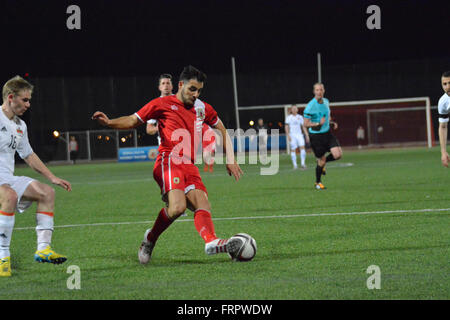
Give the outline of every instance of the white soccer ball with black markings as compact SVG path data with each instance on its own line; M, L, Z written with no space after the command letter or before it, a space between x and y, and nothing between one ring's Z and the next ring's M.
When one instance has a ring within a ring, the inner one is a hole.
M235 235L231 238L240 237L243 242L242 246L239 249L236 253L231 256L232 260L237 261L244 262L252 260L256 254L257 250L257 247L255 239L251 236L245 233L239 233Z

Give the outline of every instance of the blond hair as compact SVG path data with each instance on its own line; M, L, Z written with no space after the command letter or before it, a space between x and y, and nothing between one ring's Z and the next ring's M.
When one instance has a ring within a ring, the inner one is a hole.
M12 94L16 95L21 91L26 90L33 91L34 86L32 85L27 81L21 77L17 75L6 82L3 87L2 94L3 101L6 101L8 95Z
M317 85L323 86L324 88L324 84L321 82L316 82L313 86L313 91Z

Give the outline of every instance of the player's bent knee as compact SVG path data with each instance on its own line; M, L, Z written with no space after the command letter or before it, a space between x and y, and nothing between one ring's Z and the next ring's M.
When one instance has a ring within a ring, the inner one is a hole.
M51 187L48 185L35 181L30 184L31 189L27 189L25 193L25 195L29 198L30 198L39 202L48 203L54 203L55 197L55 190Z
M182 214L186 211L186 204L178 203L174 204L170 204L168 209L167 212L169 218L174 219L181 215Z
M55 198L55 189L49 186L47 186L45 192L45 198L48 200L46 201L54 202Z
M341 149L340 148L338 149L332 150L331 152L335 160L337 160L341 159L343 154Z
M39 191L39 196L40 200L45 202L48 203L53 203L55 199L55 190L51 187L47 185L43 184L45 185L42 185Z
M12 188L8 187L0 186L0 200L1 208L4 209L14 206L15 206L18 200L18 196L17 194Z

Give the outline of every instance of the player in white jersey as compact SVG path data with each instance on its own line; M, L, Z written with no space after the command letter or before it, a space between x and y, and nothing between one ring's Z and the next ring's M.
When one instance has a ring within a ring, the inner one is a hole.
M447 142L448 128L450 109L450 71L448 71L443 73L441 80L442 87L445 93L439 100L438 106L439 120L439 137L441 152L441 161L444 167L448 167L450 160L449 155L447 151Z
M306 168L305 162L306 158L305 141L309 143L309 137L308 133L306 129L303 125L304 121L303 116L299 115L297 106L291 106L291 114L286 117L285 124L285 130L287 139L290 144L291 158L293 164L293 168L298 169L296 155L296 151L299 147L300 149L301 168L304 169Z
M172 76L169 74L162 74L159 78L159 83L158 88L161 93L160 97L164 97L173 94ZM158 125L157 120L153 119L151 119L147 121L146 133L150 135L153 135L158 133L157 140L158 138L158 145L162 144L161 143L161 139L158 132Z
M34 257L37 262L48 262L56 264L63 263L68 258L53 251L50 247L54 223L53 221L55 193L53 188L32 178L14 175L15 152L33 169L53 183L60 186L66 190L71 192L71 186L69 182L55 176L33 151L28 139L27 127L24 121L19 118L30 108L30 103L33 86L21 77L16 76L5 83L2 92L3 102L0 112L0 276L11 276L10 242L15 221L15 212L24 212L33 202L37 202L36 222L37 244L37 250Z

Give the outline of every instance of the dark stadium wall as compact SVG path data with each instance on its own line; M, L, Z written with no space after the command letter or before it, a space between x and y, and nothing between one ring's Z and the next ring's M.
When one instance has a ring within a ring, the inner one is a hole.
M23 117L28 124L32 144L37 152L44 153L43 158L50 160L52 147L56 143L50 134L54 131L100 129L99 125L89 119L95 110L101 110L113 117L131 114L160 94L157 89L157 78L161 70L155 70L154 75L135 76L32 77L28 79L35 85L31 110ZM396 61L361 64L328 66L324 63L322 76L326 89L326 97L335 102L357 100L384 99L425 96L430 96L432 106L436 105L442 91L440 84L440 75L450 67L450 58ZM239 72L239 57L236 61L238 93L238 101L240 106L306 103L312 98L312 84L317 81L316 66L252 71L247 70ZM214 106L227 127L235 128L234 98L232 78L230 65L230 73L208 74L208 79L201 98ZM247 118L255 116L247 113L242 113L241 124L248 123ZM177 86L177 76L174 77L174 92ZM272 119L279 122L285 119Z

